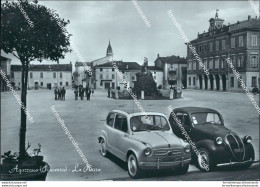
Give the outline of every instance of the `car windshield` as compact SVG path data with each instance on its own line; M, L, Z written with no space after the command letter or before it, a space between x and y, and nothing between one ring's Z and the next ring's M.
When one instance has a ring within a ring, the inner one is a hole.
M196 125L214 124L223 124L221 118L217 113L206 112L203 112L199 113L194 113L191 115L193 124Z
M130 125L131 129L133 132L144 131L150 131L159 130L166 131L170 130L170 128L168 122L165 117L157 115L148 115L149 119L150 119L150 123L149 124L149 120L146 120L147 116L143 116L145 115L141 116L135 116L130 119Z

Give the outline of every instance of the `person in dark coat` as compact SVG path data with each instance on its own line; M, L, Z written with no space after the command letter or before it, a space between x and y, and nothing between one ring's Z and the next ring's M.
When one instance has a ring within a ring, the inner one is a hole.
M82 101L84 98L84 91L83 87L81 87L79 93Z
M78 92L79 94L78 89L75 89L74 93L75 95L75 100L79 99L78 98Z
M61 91L62 100L65 100L65 96L66 92L65 88L63 87Z
M91 90L89 89L86 90L87 96L87 100L90 100Z
M58 93L58 89L56 87L54 90L55 98L56 101L57 99Z
M108 96L110 99L110 88L108 88Z
M61 88L58 88L58 100L61 100Z

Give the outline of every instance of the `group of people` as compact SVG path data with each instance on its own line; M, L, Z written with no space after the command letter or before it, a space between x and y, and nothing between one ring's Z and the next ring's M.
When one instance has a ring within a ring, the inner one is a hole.
M62 88L57 88L57 86L54 90L55 100L65 100L65 97L66 91L64 87Z
M84 94L86 94L87 100L90 100L91 92L93 96L94 92L94 91L93 89L88 87L84 88L83 86L79 86L77 89L76 87L74 92L75 96L75 100L77 100L79 96L80 97L82 101L84 98Z

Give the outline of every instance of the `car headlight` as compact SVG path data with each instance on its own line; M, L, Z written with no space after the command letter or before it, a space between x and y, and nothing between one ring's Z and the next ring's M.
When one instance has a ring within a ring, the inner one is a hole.
M223 143L223 139L221 137L217 137L216 139L216 143L219 145L221 145Z
M186 153L189 153L190 151L190 145L189 144L184 148L186 149L184 149Z
M144 155L147 156L149 156L151 153L151 149L150 148L146 148L144 151Z
M251 143L252 141L252 137L250 136L246 136L245 135L244 140L246 143Z

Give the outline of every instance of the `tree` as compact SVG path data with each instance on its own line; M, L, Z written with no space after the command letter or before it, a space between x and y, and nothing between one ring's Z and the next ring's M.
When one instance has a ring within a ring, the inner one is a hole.
M21 101L26 108L27 81L28 79L28 71L29 63L34 60L42 61L44 59L58 62L60 58L64 58L66 52L70 52L69 46L70 44L69 39L70 35L65 28L69 22L59 17L59 15L53 10L41 5L36 1L28 3L28 0L22 0L24 1L9 2L7 1L1 5L1 44L2 50L6 53L10 53L20 60L22 65L21 74L21 84L22 88L21 93ZM19 159L21 160L25 158L26 152L25 148L26 130L26 112L21 108L20 140L19 145Z

